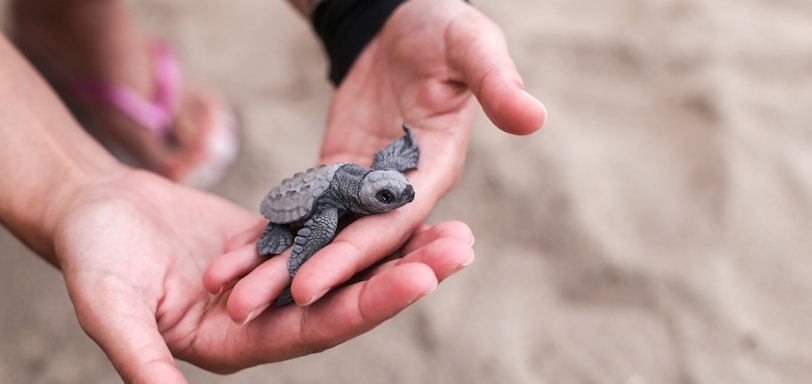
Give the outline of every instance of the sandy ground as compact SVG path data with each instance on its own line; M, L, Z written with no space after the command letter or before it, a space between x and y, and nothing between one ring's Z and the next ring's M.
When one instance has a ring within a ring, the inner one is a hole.
M812 2L797 0L658 0L584 1L477 0L476 5L502 25L528 89L545 102L551 115L545 130L528 138L509 137L479 116L463 181L437 208L432 220L459 219L470 223L477 237L477 262L398 317L362 337L321 354L255 368L224 378L181 363L192 383L791 383L812 382L812 84ZM240 107L247 131L245 149L235 171L214 191L252 210L272 183L314 162L317 149L305 136L319 134L329 100L322 55L308 28L281 1L143 1L132 4L148 29L169 37L184 59L189 73L223 90ZM108 383L120 380L104 356L79 328L59 275L3 231L0 236L0 383Z

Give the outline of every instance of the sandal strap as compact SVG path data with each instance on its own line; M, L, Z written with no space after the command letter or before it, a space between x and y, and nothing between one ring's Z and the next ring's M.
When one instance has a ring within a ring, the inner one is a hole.
M164 136L171 130L177 105L181 80L179 64L171 49L164 42L157 42L152 45L150 52L152 60L156 88L154 97L150 100L139 94L127 86L103 82L96 79L81 79L74 82L72 86L78 95L93 100L109 104L149 131L160 136Z

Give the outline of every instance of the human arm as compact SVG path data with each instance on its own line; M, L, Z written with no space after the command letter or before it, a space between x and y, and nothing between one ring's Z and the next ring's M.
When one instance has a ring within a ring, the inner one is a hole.
M425 228L394 255L399 257L327 301L308 308L293 307L267 311L249 325L237 325L226 309L227 289L215 295L207 293L202 283L204 266L227 249L237 249L231 254L240 255L241 233L261 221L257 215L217 197L177 185L156 176L120 165L80 128L41 79L5 40L0 36L0 158L0 221L35 252L61 270L82 328L103 348L126 383L185 383L173 360L178 358L217 372L231 372L253 365L287 359L328 348L371 329L432 289L438 280L457 270L437 263L437 241L459 261L471 254L465 227L451 224ZM278 288L287 283L287 276L264 282L263 289Z
M73 197L86 188L122 173L125 169L101 147L84 133L45 83L4 38L0 37L0 133L0 171L3 175L0 179L0 221L28 246L51 264L59 265L52 241L57 221L69 211Z

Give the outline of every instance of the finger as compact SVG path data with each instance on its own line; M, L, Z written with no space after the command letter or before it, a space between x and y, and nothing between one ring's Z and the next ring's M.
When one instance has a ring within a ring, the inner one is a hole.
M255 244L249 244L213 259L205 269L203 277L203 285L208 292L216 295L223 291L236 280L247 274L256 267L263 263L267 259L258 254Z
M99 284L94 284L91 292L71 292L71 297L74 302L78 318L82 327L106 353L125 382L140 383L161 383L176 384L187 383L182 374L175 365L173 357L157 327L154 311L131 286L120 285L110 279L100 279Z
M399 239L404 233L409 234L400 226L407 225L408 220L395 217L386 218L384 214L367 217L346 228L331 245L321 250L299 270L292 286L292 293L300 305L310 305L332 289L351 279L357 273L366 269L388 255L393 253L402 242L392 245L393 239ZM469 248L473 242L473 235L469 227L462 222L450 221L416 232L394 257L400 257L441 238L456 239Z
M308 312L302 323L301 336L304 341L318 350L333 346L368 331L401 311L436 288L437 282L433 271L424 264L410 263L392 268L366 281L354 284L337 291L311 307L307 307Z
M460 81L466 84L478 99L486 115L500 129L513 134L526 135L540 129L546 119L546 111L542 103L525 91L522 80L509 54L503 33L498 26L477 10L471 8L462 16L456 17L451 23L446 36L446 43L449 48L450 66L459 72Z
M273 303L290 281L290 276L287 268L289 251L282 255L277 255L255 268L248 274L237 282L231 292L227 301L227 310L232 320L239 324L245 324L253 320Z
M224 252L227 253L249 244L255 244L260 237L268 222L267 220L262 220L247 230L233 237L227 243Z
M438 239L447 238L457 239L472 246L474 242L474 236L469 226L463 222L457 221L446 221L431 226L424 224L416 230L400 250L396 254L397 257L402 257Z
M416 262L428 265L434 270L438 281L441 281L451 274L472 263L474 256L472 248L474 241L470 228L465 223L454 221L439 223L433 227L424 224L412 235L404 246L396 252L378 262L376 265L360 273L355 274L349 281L354 282L366 280L383 271L406 262ZM445 243L454 244L454 247L445 247ZM459 249L463 252L455 252Z
M447 237L433 241L426 246L422 247L411 253L399 261L399 264L410 263L418 263L428 265L434 272L438 282L441 282L453 274L472 264L475 258L475 254L470 242L454 238Z
M451 275L461 270L472 263L476 257L469 241L451 237L439 238L407 254L403 257L385 262L370 271L366 276L374 276L394 267L407 263L417 263L429 266L434 272L438 282L441 282Z
M473 247L474 239L471 230L465 223L457 221L445 221L432 226L424 224L414 231L405 244L398 250L380 261L379 264L383 264L389 261L394 260L401 259L405 256L434 241L443 238L453 238L469 244ZM358 281L360 277L356 275L354 279ZM371 276L367 272L365 276Z

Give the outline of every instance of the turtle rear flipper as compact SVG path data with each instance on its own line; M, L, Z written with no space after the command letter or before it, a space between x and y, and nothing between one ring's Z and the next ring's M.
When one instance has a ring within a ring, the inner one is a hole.
M294 278L300 267L319 250L331 242L335 235L339 216L338 210L334 208L326 208L319 211L308 220L298 232L295 238L290 258L288 261L288 268L291 278ZM290 289L289 284L281 293L274 304L278 307L286 305L294 301Z
M274 305L277 307L282 307L293 302L294 300L292 296L291 290L291 286L287 285L278 297Z
M263 256L280 254L282 253L293 244L294 237L290 230L288 225L269 223L261 237L257 242L258 253Z

